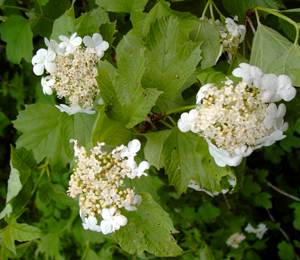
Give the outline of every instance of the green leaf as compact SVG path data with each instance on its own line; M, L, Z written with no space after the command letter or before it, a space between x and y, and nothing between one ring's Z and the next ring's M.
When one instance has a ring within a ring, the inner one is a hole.
M37 239L41 237L41 232L38 228L24 223L20 224L15 222L10 222L1 232L1 236L2 236L5 247L9 249L11 251L16 254L15 241L21 242L30 241Z
M165 131L160 131L156 132L148 133L144 135L147 139L147 141L144 149L145 159L152 165L159 169L163 167L163 146L165 141L169 136L171 132L170 130L163 130Z
M294 219L293 224L294 228L300 231L300 203L295 203L297 202L293 203L290 205L291 206L289 207L294 209Z
M183 102L181 95L181 93L184 89L184 84L194 72L201 58L199 44L190 40L187 35L179 29L179 20L175 17L160 18L151 26L150 31L146 40L147 44L147 49L145 54L146 58L146 70L143 79L143 86L150 88L156 88L164 92L163 93L158 100L158 105L162 111L176 107Z
M41 6L42 6L46 5L49 1L50 0L37 0L38 4Z
M291 260L295 259L295 255L294 251L293 246L285 241L283 241L277 245L278 250L278 254L281 260Z
M29 152L22 148L18 149L11 147L10 164L11 172L8 181L6 201L6 205L0 214L0 220L6 216L11 214L13 210L13 207L11 203L14 198L16 198L28 180L33 174L36 167L36 163L31 152Z
M98 142L104 142L109 145L114 146L114 147L123 144L127 144L129 140L133 139L132 138L132 132L125 127L121 122L114 120L111 119L106 116L104 109L104 107L101 107L98 112L98 115L93 128L92 135L92 140L94 145Z
M145 60L144 55L144 48L139 38L131 32L122 38L124 39L119 44L116 51L118 69L116 70L110 65L107 63L100 63L99 70L98 82L100 86L102 96L106 104L110 107L109 115L114 119L122 121L129 128L131 128L145 119L145 118L155 104L157 99L161 92L155 89L144 89L141 84L141 80L144 70L144 64Z
M182 252L181 248L177 244L172 235L175 231L171 220L169 216L152 198L148 193L142 193L142 202L137 211L129 212L126 215L128 219L128 224L115 233L113 236L116 241L122 248L124 250L131 254L136 254L141 255L145 251L146 251L159 257L174 256L180 255Z
M195 41L202 43L201 46L202 53L201 68L204 69L214 66L216 64L219 57L221 53L221 46L220 41L219 30L218 26L214 23L206 19L202 19L197 22L197 23L194 27L194 28L191 32L190 37Z
M260 207L262 207L268 209L272 208L272 203L271 199L272 197L269 193L265 192L262 192L254 196L254 202L255 206Z
M164 186L164 182L157 176L148 174L149 175L145 178L136 178L130 181L130 183L137 193L139 193L146 192L150 194L155 201L159 202L161 198L159 194L159 192L162 188Z
M66 35L68 36L74 33L75 31L75 17L73 5L72 5L70 9L69 9L62 15L54 21L52 31L51 38L54 39L58 39L58 36L61 35Z
M215 207L214 205L209 202L205 202L199 207L198 212L200 219L206 223L210 223L215 221L215 219L219 216L221 212L219 208Z
M28 105L25 110L20 112L16 121L13 122L16 129L23 133L17 140L17 147L24 147L27 149L32 150L37 161L39 162L46 157L53 163L68 163L72 157L72 151L70 143L70 139L78 139L82 145L86 145L90 144L90 135L95 117L93 116L85 114L77 114L73 116L70 116L65 113L60 112L56 107L46 104L41 104L37 103L32 105Z
M60 251L60 242L58 234L53 233L49 233L49 234L42 236L40 240L37 245L37 249L35 253L36 258L39 254L42 254L46 260L52 260L50 259L60 260L64 259L60 254L59 249Z
M87 35L91 35L94 33L98 32L101 25L107 23L109 23L109 18L107 13L101 8L97 8L89 12L85 13L76 19L75 24L76 31L79 35L83 36Z
M191 180L195 181L202 189L204 189L210 193L216 193L220 192L224 189L229 187L228 178L235 178L232 170L228 167L218 167L210 155L209 155L206 142L200 137L192 133L183 133L174 128L171 134L165 143L164 148L166 172L168 176L170 184L175 186L176 189L179 194L185 192ZM223 178L228 180L223 183Z
M16 64L20 63L21 59L24 58L28 62L30 62L32 57L33 46L32 42L33 34L31 30L30 23L28 20L20 16L15 15L11 15L4 23L0 25L0 29L1 39L7 43L6 49L7 59Z
M96 2L99 6L103 8L107 11L112 12L121 12L130 13L134 11L143 11L144 8L148 0L102 0L96 0Z
M252 49L250 63L259 67L266 73L285 74L289 75L292 79L294 85L300 87L300 50L299 45L294 44L274 30L268 27L263 25L259 25L255 34Z
M278 9L279 7L283 7L283 5L277 0L242 0L244 1L236 0L223 0L223 4L226 10L232 15L238 15L239 20L241 21L245 18L247 11L257 6L261 6L271 8Z
M10 120L8 118L4 113L0 111L0 136L1 138L4 134L5 128L10 124Z
M208 68L203 70L202 70L197 73L197 78L201 83L203 85L209 83L213 83L218 85L219 84L225 80L226 80L226 75L223 73L212 68Z
M82 260L92 260L99 259L99 258L95 251L89 248L87 248L87 249L84 253L84 254L81 259Z

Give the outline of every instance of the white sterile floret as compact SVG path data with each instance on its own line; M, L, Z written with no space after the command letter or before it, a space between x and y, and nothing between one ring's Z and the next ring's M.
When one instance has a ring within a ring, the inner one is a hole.
M87 51L94 53L96 53L99 58L102 58L104 54L104 53L109 47L109 46L108 42L104 41L102 37L99 33L95 33L91 36L93 37L87 36L86 35L83 39L83 42L87 48Z
M284 104L275 105L272 100L283 98L283 91L279 91L279 85L284 89L289 91L286 95L290 98L295 95L294 90L288 77L284 75L277 76L273 74L264 74L259 68L244 63L232 72L243 80L236 84L228 79L223 82L221 87L211 84L207 84L201 87L197 95L196 108L188 112L183 113L178 122L178 128L183 132L191 131L205 138L208 143L209 151L218 166L222 167L227 166L238 166L241 162L243 158L249 156L254 150L262 147L271 145L277 141L281 140L286 136L282 133L287 130L288 125L284 120L286 109Z
M102 210L101 217L102 215L102 220L100 224L101 232L106 235L114 232L120 229L121 227L126 225L127 223L127 218L124 216L120 214L117 214L116 208L105 208Z
M83 219L82 225L85 230L89 230L99 232L101 232L101 229L100 225L97 225L97 219L93 216L88 216Z
M74 171L70 178L68 193L71 198L79 198L80 215L82 219L84 228L107 234L114 232L127 224L127 218L121 213L124 211L131 211L136 210L142 199L139 195L135 193L133 188L129 188L125 183L125 178L135 178L147 174L143 171L149 168L149 164L144 161L138 165L135 161L135 157L140 149L141 145L139 141L135 139L130 142L127 146L122 145L117 147L110 152L106 151L104 143L99 143L94 147L88 151L83 147L78 146L77 140L71 140L74 144L74 148L75 164ZM139 167L142 168L139 173Z
M246 239L245 235L242 233L235 233L233 234L227 239L226 244L226 245L235 249L239 248L240 243Z
M70 38L64 35L60 35L59 38L61 41L59 44L59 49L60 47L63 51L64 50L65 55L73 53L81 44L82 42L82 38L78 36L77 37L77 33L73 33Z
M197 116L197 112L194 108L193 110L191 110L187 113L183 113L180 118L178 122L178 128L183 132L187 132L192 130L193 123Z
M235 77L237 77L242 78L245 83L252 85L258 85L260 82L261 78L263 75L263 73L261 69L257 67L253 66L250 65L245 63L241 63L238 68L235 68L232 73Z
M260 223L257 227L258 228L254 228L249 222L248 224L245 228L245 230L247 233L251 233L255 234L258 239L262 239L264 235L267 231L268 229L264 223Z
M43 93L46 95L52 95L53 91L52 88L55 83L55 80L48 76L44 77L42 77L41 82L42 87L43 89Z
M46 69L49 74L41 78L41 84L45 95L52 95L54 92L59 99L63 99L66 104L56 106L60 111L72 115L76 113L81 113L94 114L93 108L101 98L99 95L100 93L96 78L98 74L97 63L103 55L104 51L108 49L108 43L104 41L99 33L95 33L92 37L88 36L83 37L85 45L82 44L82 39L75 33L69 38L63 34L59 36L59 43L52 39L44 39L46 45L49 49L39 49L32 60L33 70L36 75L42 75Z
M43 74L45 69L48 73L52 73L55 72L56 68L56 64L54 62L56 55L52 50L47 50L42 48L37 51L36 55L33 56L32 61L33 67L33 71L35 75L39 76Z

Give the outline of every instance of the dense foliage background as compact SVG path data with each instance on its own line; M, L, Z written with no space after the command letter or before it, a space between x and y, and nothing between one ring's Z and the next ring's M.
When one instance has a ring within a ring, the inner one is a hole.
M299 259L300 239L300 185L299 167L300 157L300 95L288 104L287 119L289 123L286 139L268 148L256 152L237 168L219 168L211 160L204 142L195 140L193 134L184 135L171 123L179 118L175 108L194 103L195 94L201 85L210 82L218 82L242 61L249 61L267 72L285 73L291 76L295 85L300 87L300 51L299 46L300 0L215 0L215 5L225 17L238 15L240 24L245 24L247 29L246 37L232 63L228 63L225 54L215 63L220 49L217 30L206 20L199 20L208 1L192 0L155 1L149 0L80 0L72 2L67 0L40 0L32 1L0 0L0 169L0 198L1 202L0 225L0 259L154 259L162 257L174 256L179 259ZM104 236L99 233L85 231L81 226L77 203L66 195L72 162L72 149L68 142L74 136L87 146L99 140L104 141L113 146L127 142L134 136L144 141L144 156L153 166L148 177L141 178L134 184L139 192L147 192L140 210L143 214L135 216L137 225L112 236ZM61 34L70 34L76 31L80 36L100 32L111 46L99 68L99 84L107 107L99 106L97 116L82 115L69 116L54 109L55 98L43 95L39 78L33 75L31 61L33 51L44 46L43 37L54 38ZM199 182L207 189L219 191L224 188L223 177L235 174L238 180L234 192L214 197L187 188L187 184L201 166ZM243 231L248 222L255 226L262 222L267 225L268 230L261 241L250 233L238 249L229 248L225 242L232 233ZM221 18L219 13L214 10L205 14L210 18ZM168 70L161 74L161 66L169 66ZM114 73L123 85L117 80L111 81ZM115 96L110 91L121 93ZM178 244L172 238L171 231Z

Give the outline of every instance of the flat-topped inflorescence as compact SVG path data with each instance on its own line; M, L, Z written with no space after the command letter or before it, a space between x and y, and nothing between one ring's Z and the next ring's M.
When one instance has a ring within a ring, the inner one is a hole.
M124 180L127 178L132 179L147 175L145 172L149 167L148 162L142 161L139 165L135 161L135 157L141 146L140 142L136 139L129 142L128 146L120 145L110 152L104 150L105 144L100 142L88 152L84 147L78 146L77 140L73 140L74 146L75 164L74 171L70 178L68 193L71 198L79 198L80 215L82 219L84 228L106 234L112 233L121 227L127 224L127 218L122 214L122 210L132 211L137 209L137 207L141 201L141 196L137 195L132 188L126 186Z
M94 113L93 109L94 103L99 96L100 92L96 81L97 71L96 63L103 57L105 51L109 46L107 42L103 41L102 37L99 33L95 33L92 37L88 36L81 38L75 33L69 38L63 35L59 36L60 43L53 40L45 39L45 43L48 49L39 49L36 54L32 59L33 71L36 75L41 76L45 71L48 75L42 77L41 82L44 94L52 95L54 91L59 99L64 99L67 104L62 104L56 107L61 111L70 114L74 114L78 112Z
M288 76L284 75L277 76L273 74L263 74L259 68L246 64L240 64L240 67L233 71L234 75L243 79L236 84L230 80L225 81L221 87L211 84L207 84L201 87L197 95L196 108L187 113L183 113L178 123L179 129L183 132L191 131L198 134L206 139L208 143L210 153L214 158L216 163L220 166L236 166L240 164L243 157L249 156L254 150L264 146L268 146L285 137L283 133L288 128L288 124L284 120L284 116L286 112L286 108L284 104L277 105L273 103L282 99L289 102L295 96L296 92Z

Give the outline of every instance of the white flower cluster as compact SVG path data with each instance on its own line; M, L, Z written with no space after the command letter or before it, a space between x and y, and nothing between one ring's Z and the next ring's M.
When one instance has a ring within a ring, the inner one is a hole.
M218 23L220 27L220 36L222 48L222 51L226 52L228 55L230 61L232 60L232 56L236 53L240 43L242 43L244 40L246 32L246 29L244 25L240 25L236 23L234 19L227 17L225 20L225 25Z
M248 233L253 233L255 234L257 238L261 240L268 229L264 223L260 223L255 229L249 222L248 224L244 230ZM226 244L226 245L235 249L239 248L240 243L246 239L246 236L242 233L240 233L238 232L233 234L227 239Z
M291 82L290 78L285 75L277 76L273 74L265 74L257 67L243 63L233 71L233 75L242 79L238 84L234 84L232 80L227 80L221 88L219 88L213 84L207 84L201 87L197 95L196 108L187 113L183 113L178 122L179 129L183 132L191 131L205 138L209 146L209 152L214 158L216 164L222 167L227 165L232 166L238 166L244 157L249 156L254 150L265 146L269 146L286 136L282 133L288 128L288 124L284 120L284 116L286 112L286 108L284 104L277 105L273 103L282 100L289 101L295 97L296 91Z
M70 114L81 112L90 114L95 112L92 110L95 99L99 93L98 85L96 80L97 72L96 64L103 56L109 45L98 32L91 36L84 36L83 39L75 33L69 38L63 35L59 36L59 42L45 38L45 43L48 49L40 48L32 59L34 75L41 76L45 71L47 75L42 77L41 84L45 95L52 95L54 90L58 98L64 98L68 105L62 104L56 107L61 111Z
M127 218L121 214L121 208L130 211L136 210L141 201L141 196L135 194L133 189L126 187L124 179L128 178L132 179L146 175L145 171L149 168L149 163L143 160L140 164L136 164L135 157L141 146L140 142L134 138L127 146L122 145L117 147L110 152L104 150L105 143L99 143L89 151L82 147L78 146L77 141L73 139L74 145L74 154L76 158L74 172L70 177L68 193L71 198L79 198L80 215L82 219L84 228L94 231L101 232L107 234L114 232L127 224Z
M226 245L235 249L239 248L240 243L246 239L245 235L241 233L235 233L233 234L227 239L226 244Z
M245 229L245 230L247 233L251 233L255 234L258 239L262 239L264 235L267 231L268 230L265 224L264 223L260 223L257 227L258 228L254 228L249 222L248 224Z

